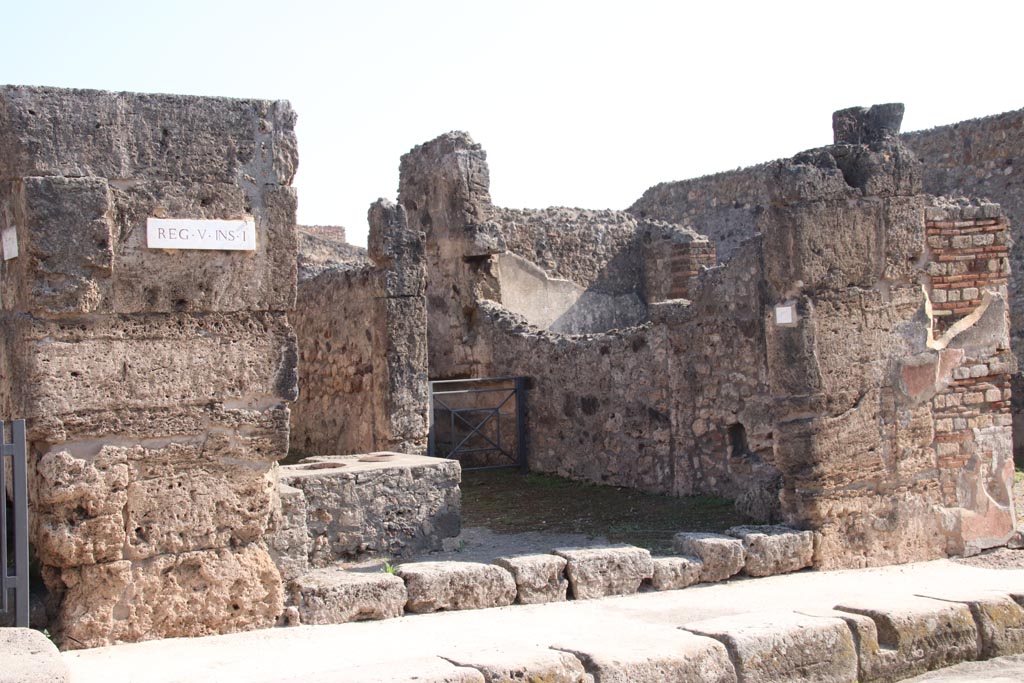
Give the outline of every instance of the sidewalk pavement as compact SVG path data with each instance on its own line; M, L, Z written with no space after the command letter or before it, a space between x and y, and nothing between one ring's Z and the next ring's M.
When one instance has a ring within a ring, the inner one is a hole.
M683 625L710 618L751 613L781 614L821 614L840 604L864 603L881 607L904 603L909 596L962 596L966 592L1024 593L1024 569L990 569L941 560L931 562L858 570L810 572L693 586L687 589L592 600L408 616L390 620L326 626L304 626L189 639L170 639L63 653L74 683L160 683L209 681L335 683L383 681L481 681L479 662L564 658L565 651L573 654L571 666L607 667L631 661L632 671L644 670L638 663L689 650L695 637L679 629ZM640 683L637 673L625 679Z

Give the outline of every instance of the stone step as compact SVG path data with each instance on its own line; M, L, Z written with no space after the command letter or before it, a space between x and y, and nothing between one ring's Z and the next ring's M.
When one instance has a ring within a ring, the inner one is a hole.
M351 621L376 620L397 617L403 615L408 596L404 581L396 575L383 571L370 572L362 571L350 571L336 566L311 571L291 581L289 585L289 605L296 611L300 623L321 625L346 623Z

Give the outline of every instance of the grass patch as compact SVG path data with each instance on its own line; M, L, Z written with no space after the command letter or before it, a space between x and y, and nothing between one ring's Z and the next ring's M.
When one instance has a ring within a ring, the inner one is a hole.
M604 536L613 542L630 544L647 548L655 553L670 553L672 536L679 531L723 532L727 527L750 522L747 518L736 511L730 501L714 496L675 497L644 493L630 489L577 482L558 477L533 473L523 474L514 470L464 471L462 485L463 526L484 526L501 533L536 531L582 534L593 537Z

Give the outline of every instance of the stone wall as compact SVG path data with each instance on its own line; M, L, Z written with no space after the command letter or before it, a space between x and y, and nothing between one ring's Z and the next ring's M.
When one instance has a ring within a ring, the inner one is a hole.
M983 197L999 204L1008 220L1014 238L1010 251L1011 330L1013 350L1019 368L1024 357L1024 235L1021 231L1024 227L1024 109L993 116L965 121L928 130L904 134L901 139L922 159L924 167L923 182L925 191L938 195ZM1018 368L1012 373L1015 392L1015 451L1018 461L1024 461L1024 379Z
M2 341L0 379L0 415L27 418L30 447L31 545L52 598L51 631L64 647L91 647L119 641L216 633L271 626L282 609L282 582L263 541L276 500L273 464L288 451L288 402L296 397L295 339L285 314L295 297L295 193L289 186L297 164L293 113L287 103L13 87L0 88L0 229L17 236L18 256L6 252L0 271ZM237 219L249 216L256 222L256 251L196 251L147 248L146 218Z
M443 253L431 287L460 295L458 306L428 306L432 329L458 332L447 339L466 375L521 375L528 378L528 442L531 468L581 479L674 494L715 493L734 498L752 517L780 520L819 532L816 565L834 567L903 562L971 552L1005 542L1013 528L1006 420L1006 230L997 206L933 200L921 192L921 163L898 138L902 104L836 112L836 144L758 168L756 184L764 182L756 228L721 266L712 268L714 244L685 228L644 219L639 230L642 287L649 300L650 323L604 334L567 335L540 328L502 304L502 282L493 269L503 258L500 224L465 222L465 216L489 216L484 153L463 137L446 136L412 152L417 164L403 164L404 201L428 227L427 252Z
M425 310L422 233L408 230L404 210L382 200L370 209L370 260L331 262L316 276L301 281L291 319L298 337L300 394L292 409L292 454L297 455L336 455L391 450L418 454L426 449L427 419L426 315Z
M347 243L345 227L338 226L298 226L298 277L300 283L313 277L329 269L343 267L348 264L370 263L366 248Z

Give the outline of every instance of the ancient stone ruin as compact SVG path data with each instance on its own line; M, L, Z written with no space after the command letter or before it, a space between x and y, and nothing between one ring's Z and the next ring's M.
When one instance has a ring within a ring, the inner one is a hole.
M902 104L836 112L834 144L750 169L652 188L628 210L510 209L492 205L485 151L465 133L446 133L402 157L398 201L380 200L369 208L369 249L346 246L342 228L296 226L294 115L287 103L18 87L0 88L0 226L5 242L0 278L0 417L29 420L31 547L49 592L50 629L64 648L261 628L283 622L324 623L428 611L667 589L734 576L886 564L968 554L1004 544L1014 531L1012 401L1019 301L1010 228L1020 224L1020 112L934 131L901 136ZM393 574L337 573L338 562L436 549L459 531L459 465L425 456L431 425L429 380L523 377L528 394L524 444L534 471L672 495L719 494L768 527L738 528L728 537L678 536L678 558L653 558L642 549L572 550L475 566L412 562Z

